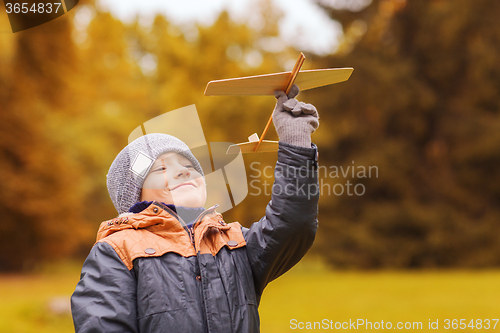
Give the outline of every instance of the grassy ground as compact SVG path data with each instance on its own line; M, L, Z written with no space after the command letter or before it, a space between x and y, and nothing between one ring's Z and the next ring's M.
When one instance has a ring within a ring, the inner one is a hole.
M66 264L44 268L40 273L27 276L21 275L0 275L0 333L49 333L74 332L71 316L68 312L69 298L79 279L79 270L82 268L75 264Z
M458 319L457 326L463 318L466 327L472 319L500 318L500 271L472 271L374 272L329 272L306 264L295 268L288 274L271 283L265 291L260 308L263 332L283 332L296 331L300 321L306 328L307 322L321 322L326 318L329 323L356 321L360 319L371 322L376 329L376 322L391 322L394 330L398 322L407 323L422 322L422 330L429 331L429 321L434 322L438 319L439 331L459 331L463 332L488 331L500 331L500 321L493 330L494 321L490 321L490 330L485 330L486 322L479 331L479 324L475 322L475 328L452 329L453 319ZM449 319L450 329L445 329L447 323L444 319ZM358 328L365 330L365 325Z
M262 332L288 332L302 321L305 328L308 322L321 322L326 318L329 323L354 321L361 319L375 323L392 321L393 327L399 322L422 322L422 330L428 331L429 319L434 322L439 319L439 331L458 331L465 332L500 331L500 323L493 329L494 322L490 322L490 329L469 328L444 330L445 319L465 319L468 325L472 319L500 318L500 271L388 272L332 272L313 262L303 262L299 266L269 285L264 294L260 308ZM36 275L24 276L0 276L0 332L17 333L46 333L73 332L73 327L70 314L66 312L68 300L78 280L80 267L76 265L53 266Z

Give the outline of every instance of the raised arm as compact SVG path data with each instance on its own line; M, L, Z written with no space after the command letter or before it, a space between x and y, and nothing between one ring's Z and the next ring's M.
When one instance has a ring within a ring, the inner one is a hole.
M305 254L313 243L317 227L317 218L319 191L317 172L317 149L311 142L311 134L318 126L318 115L314 106L300 102L294 99L298 92L298 87L294 86L287 97L282 91L275 94L278 99L273 116L273 120L280 139L278 154L278 159L275 169L275 181L273 185L271 200L267 206L265 216L248 229L243 229L244 235L247 242L247 251L252 268L257 294L261 294L268 283L294 266Z

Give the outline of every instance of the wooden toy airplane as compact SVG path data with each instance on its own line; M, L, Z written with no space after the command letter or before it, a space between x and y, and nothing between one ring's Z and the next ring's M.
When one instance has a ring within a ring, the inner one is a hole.
M299 71L306 57L301 53L292 71L262 75L229 79L210 81L207 85L205 92L206 96L225 95L274 95L274 91L279 90L285 91L287 95L294 83L300 87L301 91L332 84L347 81L352 73L353 68L336 68ZM265 152L278 151L278 141L273 141L263 140L269 128L272 121L272 114L260 138L258 136L256 132L249 137L249 142L232 145L227 149L227 154L244 153Z

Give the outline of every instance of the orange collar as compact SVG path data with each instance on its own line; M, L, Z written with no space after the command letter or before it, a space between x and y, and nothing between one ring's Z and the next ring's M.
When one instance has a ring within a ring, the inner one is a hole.
M99 228L96 241L98 241L118 231L129 229L146 229L149 231L156 233L163 231L183 231L186 227L186 223L170 208L158 202L153 202L150 206L139 213L123 214L120 216L110 220L102 222ZM193 226L196 226L199 222L215 215L222 221L222 216L214 210L219 206L217 204L201 213L195 221Z

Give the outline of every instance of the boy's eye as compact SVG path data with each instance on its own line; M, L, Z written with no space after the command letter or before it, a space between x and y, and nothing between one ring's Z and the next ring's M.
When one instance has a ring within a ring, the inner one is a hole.
M165 171L166 169L166 167L165 166L161 166L153 170L155 172L161 171Z

